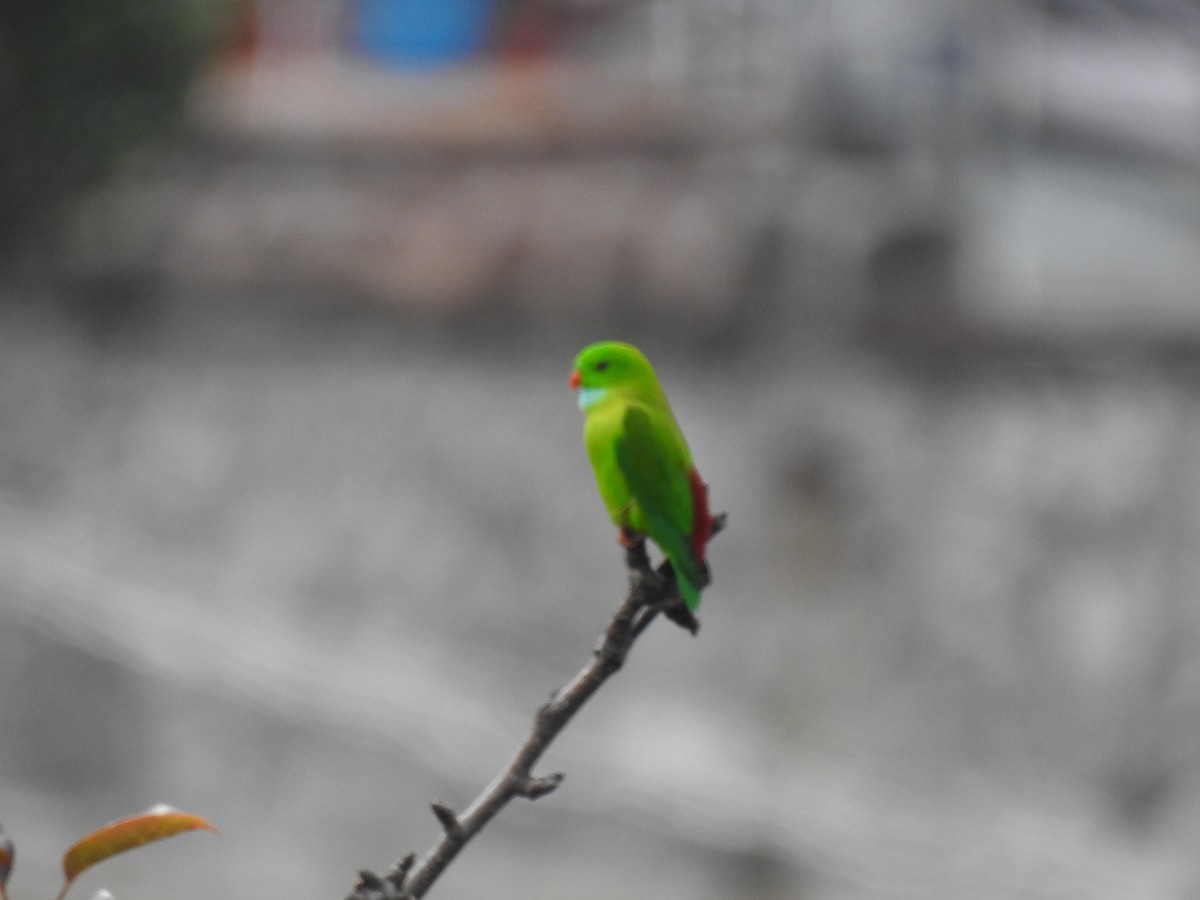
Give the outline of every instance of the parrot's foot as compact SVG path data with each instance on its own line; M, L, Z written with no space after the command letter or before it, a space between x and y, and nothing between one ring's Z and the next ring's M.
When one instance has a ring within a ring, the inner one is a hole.
M699 622L680 596L674 572L669 562L665 561L655 570L652 566L646 550L644 537L627 529L621 528L622 544L625 548L626 563L630 573L632 589L637 593L639 605L652 613L662 612L665 616L694 635L698 634Z
M631 573L635 573L642 577L655 575L646 550L644 537L626 529L621 529L620 536L620 543L625 549L626 564Z
M665 561L656 569L652 568L645 552L644 545L627 550L627 561L629 565L632 589L636 592L639 605L652 616L660 612L695 636L699 629L699 622L680 596L674 573L669 563Z
M654 606L659 604L662 600L674 587L672 580L661 572L651 568L647 558L644 565L630 565L631 584L639 596L639 604L646 606Z
M636 539L626 544L625 559L629 572L631 588L636 594L639 606L656 607L660 605L663 598L675 592L673 573L668 565L661 566L657 571L653 568L645 547L645 540L640 536L622 529L622 533L633 535Z

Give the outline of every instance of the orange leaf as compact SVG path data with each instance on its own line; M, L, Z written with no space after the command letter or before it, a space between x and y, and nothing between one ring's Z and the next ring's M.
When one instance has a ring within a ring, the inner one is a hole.
M85 836L68 849L63 858L63 868L67 886L82 872L100 862L122 852L159 840L190 831L201 829L217 832L216 828L202 817L180 811L166 805L159 805L135 816L110 823Z

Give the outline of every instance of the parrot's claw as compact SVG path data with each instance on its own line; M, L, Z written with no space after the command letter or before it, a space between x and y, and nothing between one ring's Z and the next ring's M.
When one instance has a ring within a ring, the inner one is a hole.
M651 568L650 561L646 551L644 538L636 533L621 529L621 544L625 549L626 564L631 573L635 573L641 576L655 574Z
M630 575L631 588L638 594L640 604L644 606L656 606L672 587L673 576L667 566L666 571L662 568L656 571L652 566L646 551L644 539L640 538L626 547L626 562Z

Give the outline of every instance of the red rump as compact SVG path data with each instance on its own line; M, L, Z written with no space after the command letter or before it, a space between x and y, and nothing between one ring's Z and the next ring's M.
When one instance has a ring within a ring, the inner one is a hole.
M712 535L713 520L709 510L707 485L703 481L697 470L692 468L689 475L693 501L693 528L691 536L692 547L696 558L702 565L706 565L705 553L707 543Z

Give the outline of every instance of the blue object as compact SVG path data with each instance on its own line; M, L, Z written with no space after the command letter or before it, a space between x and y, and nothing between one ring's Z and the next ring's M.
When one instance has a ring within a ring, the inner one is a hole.
M485 45L497 0L354 0L350 33L351 44L364 55L400 65L418 67L436 66L460 60L477 53Z

